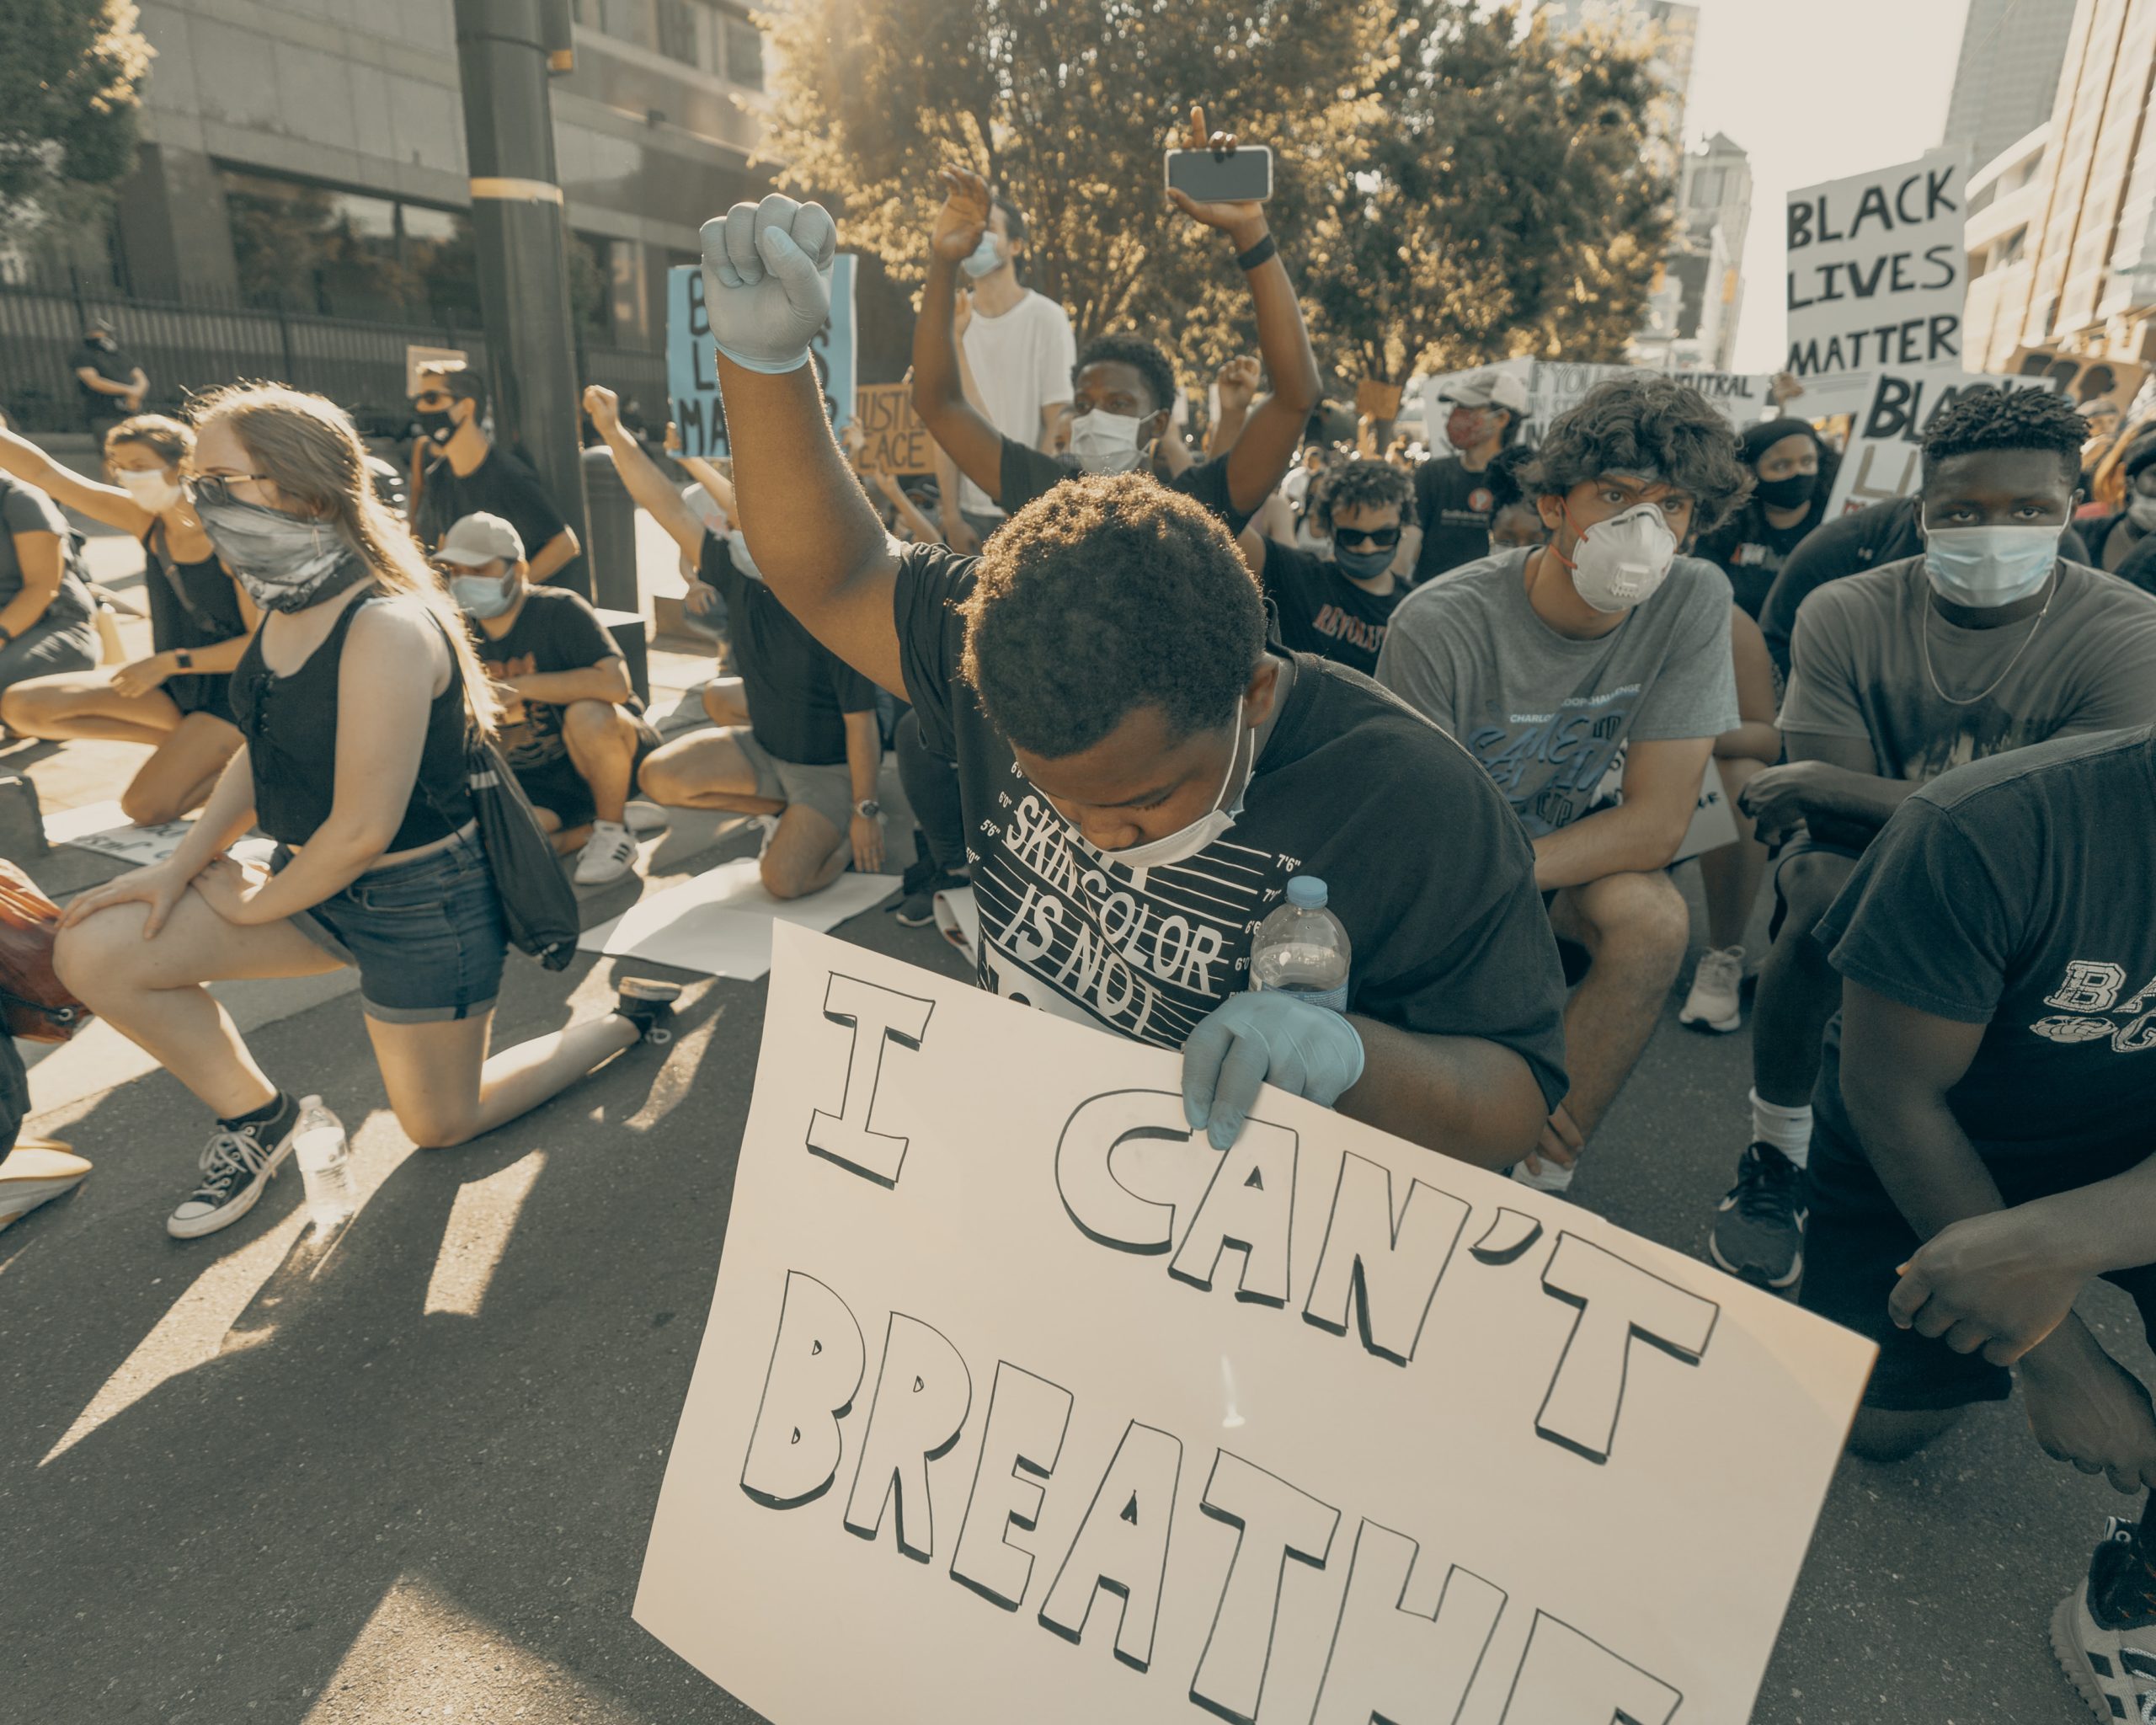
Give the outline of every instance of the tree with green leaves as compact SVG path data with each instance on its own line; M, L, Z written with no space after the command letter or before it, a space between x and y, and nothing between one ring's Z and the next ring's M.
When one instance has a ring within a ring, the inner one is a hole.
M1539 19L1522 32L1514 8L1484 12L1470 0L1406 0L1383 8L1394 51L1377 66L1364 120L1348 147L1326 163L1303 275L1320 355L1345 375L1397 383L1420 369L1451 370L1519 355L1616 361L1639 322L1669 233L1671 184L1657 166L1659 87L1648 69L1648 46L1601 36L1552 37Z
M133 170L139 102L152 51L136 27L138 11L131 0L7 0L0 8L0 221L26 226L84 191L114 188Z
M1023 210L1028 227L1025 279L1070 308L1078 339L1130 326L1169 335L1164 345L1210 365L1248 345L1247 296L1203 235L1172 210L1162 184L1162 155L1198 102L1216 126L1275 150L1274 225L1299 271L1310 192L1366 115L1360 90L1384 46L1378 9L1337 0L1257 0L1202 11L1176 0L804 0L772 20L782 71L766 140L790 189L837 205L847 247L875 254L901 282L922 279L940 167L955 163L982 174Z

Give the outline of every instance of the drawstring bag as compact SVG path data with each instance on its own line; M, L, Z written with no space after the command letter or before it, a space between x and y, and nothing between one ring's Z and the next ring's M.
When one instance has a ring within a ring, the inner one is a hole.
M563 969L572 961L581 928L579 903L555 852L510 766L493 742L474 729L467 744L467 762L469 793L478 834L499 896L510 942L552 971Z
M59 907L16 864L0 858L0 1025L6 1033L29 1042L65 1044L93 1015L57 979L52 960L60 916Z

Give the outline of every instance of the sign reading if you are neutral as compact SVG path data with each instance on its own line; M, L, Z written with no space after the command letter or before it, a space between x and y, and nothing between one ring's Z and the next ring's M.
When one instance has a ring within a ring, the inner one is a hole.
M636 1619L775 1725L1241 1721L1321 1725L1680 1725L1748 1717L1873 1350L1868 1343L1565 1204L1271 1091L1225 1156L1183 1129L1176 1056L1064 1022L823 936L779 927L758 1076L715 1297L656 1513Z

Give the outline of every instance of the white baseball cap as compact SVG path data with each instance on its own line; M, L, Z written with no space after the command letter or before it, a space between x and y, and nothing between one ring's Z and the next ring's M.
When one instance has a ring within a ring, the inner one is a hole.
M432 562L474 569L498 560L512 563L524 560L526 553L518 531L505 518L480 511L461 518L449 529L432 554Z
M1474 409L1494 405L1511 410L1516 416L1526 411L1529 402L1525 383L1515 375L1492 368L1486 368L1467 375L1449 384L1438 392L1439 401Z

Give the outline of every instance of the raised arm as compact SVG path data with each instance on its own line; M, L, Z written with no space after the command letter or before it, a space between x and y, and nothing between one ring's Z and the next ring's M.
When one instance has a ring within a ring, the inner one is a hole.
M772 194L758 205L739 204L702 228L706 299L732 443L738 516L768 587L814 636L861 673L901 698L907 698L893 606L896 567L885 532L834 440L808 356L808 344L829 314L830 265L836 247L835 227L822 206Z
M620 419L618 398L613 391L592 384L584 392L583 406L613 457L616 472L634 501L664 528L693 568L700 559L706 532L702 521L622 425Z
M977 247L989 218L990 202L986 180L963 168L947 167L942 172L947 200L937 216L930 242L930 264L914 333L913 357L914 404L933 437L957 467L1000 505L1002 435L971 401L965 388L954 324L958 262Z
M1321 378L1292 283L1276 249L1246 273L1257 312L1260 356L1273 382L1273 393L1253 410L1227 458L1230 498L1239 510L1255 510L1283 478L1296 454L1310 416L1321 398ZM1225 234L1239 259L1271 238L1262 203L1254 202L1199 203L1172 188L1167 195L1187 216ZM1231 151L1236 143L1234 133L1208 132L1203 108L1192 109L1187 147Z
M40 489L59 503L137 539L147 531L155 517L123 489L87 479L52 459L35 444L11 431L0 429L0 471Z

